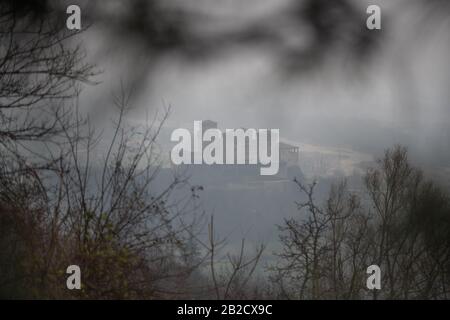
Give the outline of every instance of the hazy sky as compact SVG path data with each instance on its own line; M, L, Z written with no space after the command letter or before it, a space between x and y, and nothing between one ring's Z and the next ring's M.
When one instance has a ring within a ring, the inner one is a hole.
M277 47L241 42L216 52L210 57L189 60L175 52L156 54L146 49L138 42L132 46L121 37L115 37L94 24L85 39L90 55L103 71L100 78L103 82L94 89L88 88L85 92L86 103L95 109L93 116L103 120L109 109L109 94L122 80L127 81L130 76L138 78L140 88L135 111L128 116L134 121L140 121L146 113L170 104L172 112L168 125L174 127L191 127L194 120L211 119L218 121L221 128L247 127L262 128L279 128L282 136L293 141L314 143L331 146L344 146L367 152L377 153L395 143L407 144L416 154L444 165L450 158L450 110L449 101L450 67L448 60L450 50L449 19L425 19L420 6L407 5L405 1L393 1L396 5L383 1L377 1L382 7L382 29L380 34L381 44L369 59L357 67L351 56L339 47L333 52L327 52L327 59L318 67L311 71L299 72L293 75L287 74L280 68L280 53ZM229 32L235 32L255 23L268 23L282 40L284 45L306 46L308 39L308 30L281 19L290 1L247 1L197 1L168 1L168 5L176 6L182 4L183 8L201 15L192 28L207 37ZM362 18L366 15L361 5Z
M359 60L341 44L326 46L318 51L324 58L311 69L296 69L286 52L298 52L311 46L313 33L311 27L291 17L291 0L215 0L164 0L165 6L186 10L195 17L188 26L200 40L191 49L189 37L186 43L173 47L171 42L154 43L152 36L145 31L147 21L138 28L107 18L94 20L92 27L82 35L90 58L102 72L97 78L101 84L84 89L81 101L98 128L107 127L114 116L111 95L122 83L135 89L133 108L127 115L129 121L137 125L165 106L171 105L171 115L165 126L171 129L179 127L192 128L194 120L212 119L218 122L220 128L279 128L281 137L300 146L300 168L303 160L301 152L313 150L324 152L345 148L349 166L355 166L368 158L381 156L383 150L399 143L409 147L413 160L428 168L438 165L440 178L448 180L443 173L450 172L450 63L450 30L448 12L439 7L439 0L433 0L431 7L420 6L421 1L397 0L369 1L382 5L382 31L373 31L378 42L366 58ZM272 243L277 237L276 224L281 223L283 216L291 216L297 212L294 201L298 196L297 192L230 189L226 192L205 188L202 198L206 214L215 214L220 234L232 237L238 246L241 236L256 242ZM355 0L361 20L355 27L365 28L365 2ZM124 12L117 0L99 11L114 12L120 16ZM348 41L348 34L340 34L338 38ZM326 182L320 193L328 192ZM262 29L269 40L259 35ZM166 30L155 22L154 28ZM301 58L294 56L294 62L301 62ZM168 34L178 34L170 28ZM345 26L347 17L342 17Z

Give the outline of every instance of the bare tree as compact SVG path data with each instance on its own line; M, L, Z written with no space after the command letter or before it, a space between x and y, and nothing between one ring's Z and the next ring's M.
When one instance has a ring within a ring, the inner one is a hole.
M386 280L385 285L386 298L406 298L415 297L438 298L446 297L448 293L448 271L441 267L443 262L448 263L449 250L447 237L450 233L448 198L439 187L432 182L425 180L421 171L411 166L408 160L406 148L398 146L386 151L383 158L378 161L378 168L369 170L365 178L365 185L370 198L376 222L375 236L373 240L376 245L373 260L383 268ZM430 223L439 229L440 233L436 234L440 240L431 244L426 239L425 230L419 226L423 223Z
M44 139L56 133L62 129L58 122L65 117L64 112L58 109L64 101L74 98L77 94L77 88L75 84L80 82L91 83L91 77L95 74L92 66L84 62L85 56L80 44L72 43L79 32L70 31L65 28L64 22L58 19L44 8L42 12L36 11L28 11L20 1L3 1L0 7L0 139L27 140ZM48 116L53 112L57 112L59 117Z
M226 239L220 239L215 235L214 218L212 215L208 227L208 239L207 243L196 237L197 241L205 251L204 260L207 264L206 270L212 284L206 287L206 297L222 300L233 299L248 299L255 298L259 296L256 292L258 288L252 280L266 246L261 245L255 249L255 253L249 256L246 250L245 239L241 239L241 245L237 254L231 254L226 251Z
M305 299L340 298L357 295L357 289L350 277L356 275L347 268L352 264L353 251L358 244L348 241L351 233L350 226L354 226L357 230L364 227L366 221L362 217L359 211L360 207L358 199L347 192L345 182L333 186L325 208L318 206L314 198L315 182L307 186L295 179L298 188L306 195L306 201L297 203L300 212L304 212L305 216L300 219L286 219L284 225L279 227L282 233L280 237L284 250L278 254L281 263L272 270L276 271L274 278L281 290L281 297Z
M377 167L369 169L364 178L365 190L362 197L349 193L345 183L332 186L328 199L323 206L317 205L314 196L315 183L305 187L300 181L295 181L306 197L306 201L297 205L304 215L296 219L286 219L284 225L280 226L283 249L278 255L281 261L273 269L273 280L278 286L280 296L286 298L314 299L373 298L393 299L418 298L444 298L448 297L449 261L450 210L448 195L433 183L424 179L421 172L410 165L405 148L397 146L386 151L384 157L377 162ZM383 277L382 290L370 292L365 286L366 268L373 264L380 265ZM436 228L437 233L430 228Z
M33 267L29 274L42 274L41 282L45 282L45 291L38 291L41 296L63 296L67 293L61 280L68 265L79 264L83 271L83 285L81 296L87 298L105 298L162 297L176 295L182 282L187 280L192 272L199 265L187 263L187 256L197 253L185 244L195 234L198 223L195 205L192 201L192 195L187 195L183 198L172 197L174 190L181 187L191 188L186 178L175 173L172 180L162 190L155 187L157 177L161 169L157 147L155 140L168 112L143 127L126 127L123 121L129 99L123 90L114 100L119 112L113 135L103 159L95 158L91 154L101 154L103 146L99 142L103 138L90 129L89 120L84 128L78 120L75 128L63 129L64 138L47 150L52 165L45 170L28 167L23 163L24 170L10 170L9 176L19 181L15 183L6 176L2 176L3 187L0 191L2 202L19 204L24 201L15 202L13 197L27 200L23 207L13 210L38 217L40 229L39 245L32 255ZM37 186L39 193L24 185L25 192L34 192L34 197L28 197L10 188L21 188L23 180ZM18 176L19 171L28 176Z

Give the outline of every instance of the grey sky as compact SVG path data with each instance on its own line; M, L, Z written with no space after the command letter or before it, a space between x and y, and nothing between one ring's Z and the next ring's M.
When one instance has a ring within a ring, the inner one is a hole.
M92 28L85 40L96 62L104 72L100 77L103 83L95 88L86 90L86 94L95 106L107 106L110 92L122 80L126 81L128 70L148 71L142 75L141 85L143 89L136 104L137 110L129 115L135 122L142 118L142 114L160 108L164 103L172 105L172 113L168 125L191 127L194 120L213 119L222 127L280 128L282 136L294 141L315 143L333 146L345 146L367 151L378 152L394 143L405 143L423 156L437 148L441 157L448 153L449 123L448 88L450 73L448 59L450 48L448 19L434 25L420 21L423 15L419 7L401 6L398 0L394 10L382 3L383 42L381 47L361 70L352 66L352 59L343 52L331 52L322 66L311 72L300 73L294 76L286 76L279 70L279 53L276 47L270 47L241 44L232 47L203 60L191 62L176 54L156 56L141 50L138 43L135 48L121 45L110 36L105 38L100 28ZM289 1L273 1L267 0L257 5L253 2L219 1L214 6L205 1L185 2L183 7L205 16L202 32L209 33L227 32L269 18L273 12L282 13ZM302 29L288 28L279 21L274 28L286 38L302 42ZM247 10L256 5L256 10ZM94 117L99 115L97 108Z

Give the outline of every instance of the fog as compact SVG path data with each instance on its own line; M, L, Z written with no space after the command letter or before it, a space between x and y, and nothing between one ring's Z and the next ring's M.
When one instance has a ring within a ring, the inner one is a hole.
M181 127L191 129L194 120L215 120L220 128L278 128L283 140L300 147L299 166L306 178L329 179L330 173L318 170L308 174L306 161L319 162L322 155L346 153L352 161L337 163L336 176L349 176L361 174L358 170L394 144L402 144L408 147L414 161L424 166L432 174L438 170L447 174L438 174L443 181L448 181L450 154L450 110L449 101L450 67L448 60L450 49L449 4L444 1L370 1L382 7L382 30L368 31L365 26L367 1L278 1L274 0L220 1L172 1L132 1L129 5L119 1L104 3L94 1L88 14L90 28L81 36L90 60L102 71L97 77L98 85L83 89L82 104L98 128L107 128L114 113L109 96L123 82L134 90L133 108L126 116L131 123L138 124L151 114L170 106L171 114L165 125L167 132L158 141L167 146L170 130ZM275 191L260 190L244 191L236 187L214 191L219 182L209 180L199 173L193 175L193 181L206 186L202 199L207 212L217 215L223 232L237 238L244 236L256 241L272 241L276 238L274 224L281 222L281 217L295 214L294 201L297 195L294 186Z
M343 43L325 45L315 55L324 57L307 67L296 66L284 51L297 51L311 44L311 34L306 23L283 21L290 1L244 1L217 1L217 5L203 1L167 1L169 8L182 8L196 17L189 30L202 40L190 50L174 44L172 49L159 51L146 44L146 39L122 34L120 25L111 26L104 22L94 23L83 38L93 60L103 72L99 77L101 84L85 90L86 99L94 101L89 108L101 108L92 112L96 117L108 111L109 94L122 80L138 87L136 109L130 117L139 120L142 114L170 104L172 111L169 121L173 127L191 127L194 120L207 119L218 121L220 127L280 128L282 136L293 141L333 146L344 146L370 153L377 153L394 143L407 144L422 160L445 166L448 160L449 117L448 98L449 71L448 56L450 46L448 34L448 17L439 17L432 10L428 17L420 4L407 5L404 1L395 1L388 6L383 1L382 31L374 31L377 43L366 57L356 58ZM234 39L249 28L262 22L276 40ZM360 4L361 29L365 18L364 6ZM343 34L335 42L347 36Z

